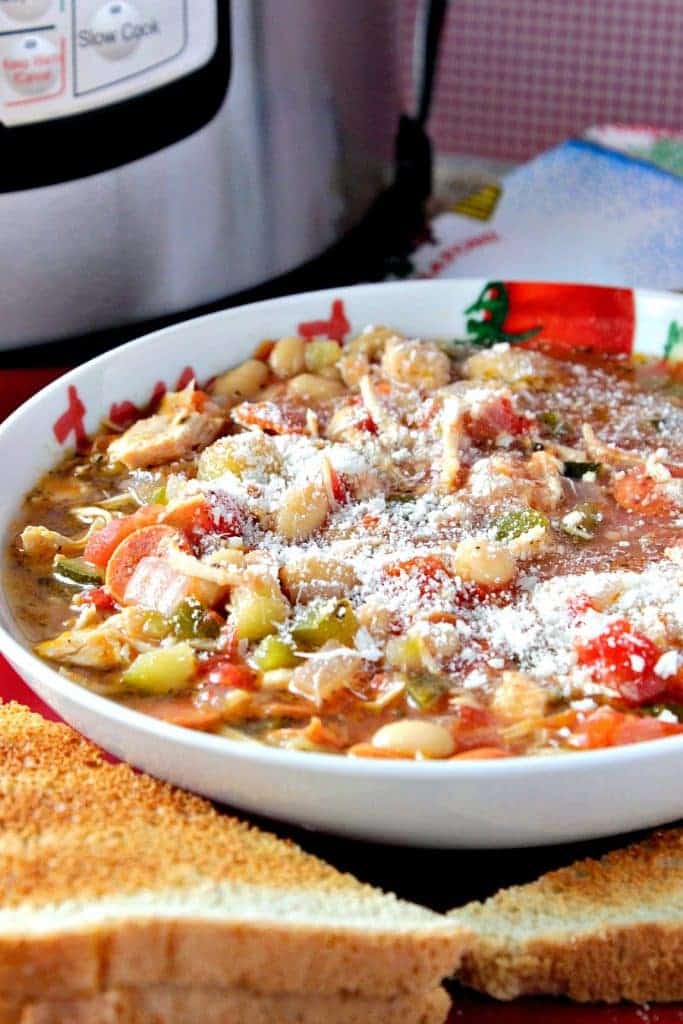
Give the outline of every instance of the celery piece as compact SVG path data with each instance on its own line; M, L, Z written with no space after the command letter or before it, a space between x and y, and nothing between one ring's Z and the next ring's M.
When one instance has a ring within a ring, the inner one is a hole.
M292 627L292 636L297 644L305 648L319 648L329 641L333 641L345 646L351 646L359 625L351 604L346 598L338 601L331 601L311 605Z
M520 537L531 530L541 526L546 531L549 526L549 520L544 514L532 508L526 508L509 512L497 521L495 538L499 541L512 540Z
M388 664L404 673L419 675L423 673L425 668L425 662L428 657L423 638L419 633L409 632L400 636L392 636L388 638L385 650L385 658Z
M151 497L151 503L164 505L168 504L166 485L164 484L155 490Z
M545 426L552 436L558 437L565 433L566 429L566 425L559 415L559 414L553 411L547 411L538 413L537 420Z
M58 554L54 561L54 576L61 581L84 587L91 586L99 587L103 581L103 576L100 569L96 566L82 558L67 558Z
M168 618L155 611L149 611L144 614L144 619L141 630L143 637L150 640L161 640L167 637L172 631L172 625Z
M215 639L220 631L220 627L215 618L208 617L206 607L195 598L189 597L181 603L171 617L170 622L175 637L180 640L205 639Z
M292 644L278 636L272 634L263 638L253 652L253 660L261 671L266 672L281 669L292 668L301 661L297 656Z
M268 635L276 632L278 625L285 621L289 614L289 605L279 589L276 582L260 581L259 584L241 585L233 588L231 600L231 621L240 640L259 641Z
M196 663L194 652L188 643L181 643L140 654L123 675L123 683L130 689L146 694L162 695L185 689L195 673Z
M592 503L583 503L578 505L561 519L562 530L568 535L583 540L591 540L595 535L603 518L597 506Z
M412 676L406 677L406 692L413 703L421 710L427 710L435 703L445 690L446 684L444 680L438 677L425 674Z

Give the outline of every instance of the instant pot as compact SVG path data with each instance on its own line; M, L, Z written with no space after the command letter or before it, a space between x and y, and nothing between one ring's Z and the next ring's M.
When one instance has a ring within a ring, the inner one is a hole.
M391 139L400 116L392 0L80 0L0 0L0 310L0 349L95 333L122 324L135 325L225 300L310 261L362 223L385 188L392 163ZM414 188L413 152L425 142L416 119L404 118L399 178Z

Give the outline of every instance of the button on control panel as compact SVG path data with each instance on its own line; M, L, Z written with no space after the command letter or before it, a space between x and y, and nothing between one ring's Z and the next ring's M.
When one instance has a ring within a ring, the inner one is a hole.
M0 13L4 14L8 17L18 22L31 22L49 12L49 10L53 5L53 0L0 0Z
M188 75L210 61L216 46L217 0L0 0L0 121L8 125L27 123L70 115L116 103Z
M30 34L16 37L3 61L3 69L6 81L13 92L20 96L37 97L51 93L61 84L63 77L62 57L57 45L45 35Z
M133 76L180 55L187 43L187 21L184 0L139 0L135 3L125 0L85 1L77 4L75 38L76 93L81 94L106 86L123 78Z

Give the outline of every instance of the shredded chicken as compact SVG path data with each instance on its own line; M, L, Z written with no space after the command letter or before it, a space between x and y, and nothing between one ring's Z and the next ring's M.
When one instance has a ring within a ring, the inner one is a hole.
M110 618L95 628L77 628L65 631L53 640L48 640L37 645L36 651L40 656L66 664L78 667L100 670L111 670L128 666L135 655L126 636L122 617L118 615Z
M592 460L619 467L638 466L645 464L642 455L605 444L598 439L592 427L585 422L582 427L582 431L586 452Z
M121 463L130 469L142 468L171 462L189 455L193 449L206 446L215 439L223 426L224 418L220 409L213 402L206 402L201 412L195 410L192 404L195 385L191 384L184 391L165 396L159 413L135 423L109 446L108 457L111 463Z
M50 561L59 553L69 556L82 554L88 534L81 538L70 538L58 532L42 526L26 526L19 537L23 551L28 557L37 561Z
M444 489L448 491L455 489L459 481L461 468L460 451L464 436L464 422L465 406L461 397L457 395L450 395L445 399L442 420L443 458L441 481Z

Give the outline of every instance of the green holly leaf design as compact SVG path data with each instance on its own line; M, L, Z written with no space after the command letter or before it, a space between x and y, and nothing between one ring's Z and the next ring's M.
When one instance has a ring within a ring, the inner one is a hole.
M476 347L488 348L500 342L507 342L513 344L521 342L537 335L542 329L540 325L526 331L512 334L506 333L504 327L509 311L509 295L505 284L499 280L487 283L473 304L465 310L468 341Z
M669 327L667 338L664 348L664 357L667 362L672 363L679 363L683 362L683 325L678 324L676 321L672 321Z

